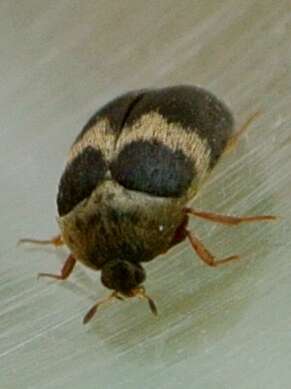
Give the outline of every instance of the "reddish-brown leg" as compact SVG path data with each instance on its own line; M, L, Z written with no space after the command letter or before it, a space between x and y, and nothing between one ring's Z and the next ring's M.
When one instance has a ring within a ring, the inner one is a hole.
M185 213L184 219L180 225L177 229L174 236L170 247L174 247L173 246L178 244L185 240L186 236L186 228L188 224L189 218L190 217L186 214Z
M220 265L225 264L234 260L238 260L240 257L236 255L232 256L222 259L218 259L212 254L211 254L208 250L203 244L194 234L187 230L186 229L186 234L193 248L197 254L202 260L204 262L208 265L212 267L215 267Z
M20 239L18 243L30 243L42 245L47 245L51 244L57 247L63 245L64 243L63 239L62 239L61 235L57 235L48 240L29 239Z
M251 124L261 113L260 111L257 111L250 116L238 131L237 130L229 140L226 146L226 150L225 151L226 153L230 152L237 146L239 139L242 135L248 128Z
M67 279L73 270L74 267L76 263L76 260L72 254L70 255L69 255L64 264L61 270L61 273L59 274L44 273L40 273L39 272L38 277L47 277L56 279L60 280L64 280Z
M223 224L228 225L236 225L247 222L270 221L276 220L276 216L266 215L244 216L236 216L224 215L210 212L198 211L192 208L185 208L184 211L189 214L214 222Z

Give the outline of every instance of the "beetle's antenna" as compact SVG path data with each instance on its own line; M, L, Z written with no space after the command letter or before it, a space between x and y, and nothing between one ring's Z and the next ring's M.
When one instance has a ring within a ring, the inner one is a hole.
M92 319L100 305L107 303L113 300L114 299L124 300L122 296L116 291L113 291L110 295L99 301L91 307L84 317L83 322L83 324L86 324ZM151 312L156 316L158 315L158 311L155 303L152 298L147 295L143 286L138 288L134 289L131 291L131 295L127 297L138 297L142 299L146 299L148 302Z
M158 315L158 311L155 303L153 299L146 294L144 287L139 287L137 291L136 296L147 300L151 311L156 317Z
M107 303L111 301L116 298L116 299L123 300L123 298L115 291L113 291L110 295L101 300L100 300L90 308L90 309L86 314L84 317L83 322L83 324L86 324L92 319L100 305Z

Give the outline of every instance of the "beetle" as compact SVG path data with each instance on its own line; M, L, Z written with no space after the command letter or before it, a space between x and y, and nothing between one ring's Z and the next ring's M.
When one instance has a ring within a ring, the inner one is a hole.
M21 239L22 242L59 245L65 244L71 252L61 270L60 274L40 273L41 276L64 280L70 275L77 261L94 270L101 271L101 280L104 286L113 291L109 296L97 302L84 317L84 324L91 319L100 305L113 299L136 297L147 299L152 313L157 314L156 305L146 292L143 283L146 277L142 264L152 260L188 238L197 255L208 265L213 267L239 259L237 255L218 260L188 228L189 215L228 225L235 225L245 222L274 220L275 216L232 216L200 211L187 206L188 202L193 199L207 177L226 150L236 143L238 138L251 121L253 117L238 131L234 131L234 119L228 107L209 91L195 86L179 85L162 88L131 91L112 100L93 115L77 137L70 150L66 166L60 180L57 197L58 219L60 234L49 240Z

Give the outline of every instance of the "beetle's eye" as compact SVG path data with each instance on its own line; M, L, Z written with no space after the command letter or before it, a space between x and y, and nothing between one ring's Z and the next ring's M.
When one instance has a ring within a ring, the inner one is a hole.
M134 276L137 281L139 276L138 270L135 270L134 272Z
M143 274L144 273L139 270L137 268L134 272L134 276L136 281L138 284L142 282L144 278Z

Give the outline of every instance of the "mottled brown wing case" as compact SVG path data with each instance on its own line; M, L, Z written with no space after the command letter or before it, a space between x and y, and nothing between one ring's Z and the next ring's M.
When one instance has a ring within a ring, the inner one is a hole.
M64 215L70 211L81 201L90 195L95 188L106 178L112 178L128 189L165 197L192 197L207 174L213 167L222 153L233 130L233 120L228 108L214 96L203 89L191 86L176 86L161 89L133 91L117 98L106 105L91 118L77 138L70 151L68 163L60 182L57 203L60 216Z
M109 170L110 163L118 136L121 131L128 112L141 95L140 91L135 91L123 95L115 99L104 106L93 115L77 137L70 150L69 156L65 170L60 180L57 201L59 215L63 216L69 212L80 202L89 196L99 183L103 181Z

